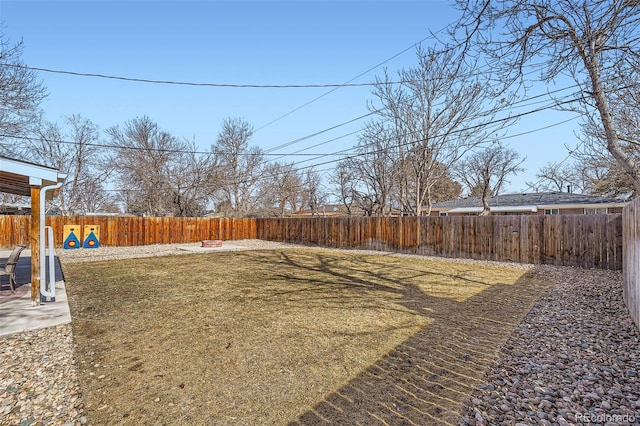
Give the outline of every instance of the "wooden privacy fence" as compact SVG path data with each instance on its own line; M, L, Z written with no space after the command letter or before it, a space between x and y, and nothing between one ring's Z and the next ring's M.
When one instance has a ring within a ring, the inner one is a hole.
M367 249L448 257L585 267L617 270L622 269L622 219L620 214L606 215L534 215L510 216L467 216L383 218L347 217L339 218L257 219L258 239L329 247Z
M129 246L172 243L187 243L210 239L232 240L243 239L259 239L329 247L368 249L451 257L600 268L605 269L622 269L622 217L618 215L571 215L473 216L378 218L353 217L325 218L321 217L276 219L210 218L169 218L84 216L80 217L47 217L46 222L54 227L56 246L62 246L64 225L76 225L81 229L86 225L100 225L100 244L108 246ZM0 216L0 246L6 249L28 241L29 216Z
M623 217L624 221L623 226L624 230L623 247L624 256L623 265L623 297L631 316L639 328L640 326L640 222L640 198L637 198L625 206L623 213Z
M52 226L54 230L55 247L62 247L64 225L76 225L79 229L83 229L85 225L100 225L100 244L106 246L132 246L156 244L187 243L210 239L232 240L256 238L256 219L234 218L185 218L163 217L121 217L87 216L72 217L58 216L48 216L45 223ZM19 244L28 244L28 236L30 216L0 216L0 247L9 248Z

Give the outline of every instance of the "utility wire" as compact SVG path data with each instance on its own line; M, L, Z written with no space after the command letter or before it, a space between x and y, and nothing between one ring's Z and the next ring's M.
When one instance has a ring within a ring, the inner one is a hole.
M445 133L447 134L434 136L431 138L447 137L455 134L460 133L494 124L498 124L507 121L511 121L522 117L553 108L558 105L573 103L584 98L584 97L573 98L559 103L555 102L550 106L542 107L515 115L503 118L493 120L489 122L466 127L462 129L458 129ZM337 155L337 152L324 154L315 158L300 161L291 164L295 166L306 162ZM399 147L405 147L414 144L426 141L428 139L424 138L409 141L394 146ZM335 159L304 167L298 170L306 169L311 167L333 163L342 160L340 159L335 160ZM376 150L368 153L378 153L384 150ZM354 158L358 156L357 154L346 158ZM543 129L547 128L549 126L545 126ZM358 147L348 149L351 150Z
M305 170L314 169L318 166L326 165L349 159L357 158L360 155L356 153L351 155L343 156L339 158L300 167L296 167L308 161L312 161L313 159L290 163L287 165L292 168L282 173L298 173ZM250 180L218 182L209 186L195 185L188 185L179 189L207 188L212 189L232 183L237 184L242 184L255 183L271 179L273 179L273 176L262 176ZM580 116L576 117L536 129L521 133L504 137L500 139L512 138L532 133L565 123L572 120L574 120ZM344 150L326 154L322 154L316 159L339 155L356 149L359 147L353 147ZM541 108L523 113L520 115L527 115L542 111L553 107ZM143 189L116 189L112 190L105 190L114 192L127 191L143 191ZM405 146L425 141L424 140L411 140L400 145ZM384 149L367 152L370 154L375 154L384 151ZM318 170L321 171L330 171L334 167ZM465 129L454 131L447 134L448 135L465 130ZM497 119L494 123L506 120L504 119ZM569 158L565 158L560 164L564 163ZM166 187L165 189L177 189L173 187ZM565 102L573 102L577 99L573 99ZM472 127L467 129L474 129Z
M351 155L343 156L339 158L316 163L300 167L296 167L306 162L314 160L313 159L290 163L287 165L292 168L282 173L298 173L305 170L314 169L317 167L335 163L344 160L357 158L361 155L356 153ZM231 183L240 184L254 183L266 180L273 179L273 176L263 176L248 180L244 180L237 182L217 182L216 187ZM532 133L565 123L569 121L574 120L579 117L573 117L567 120L533 130L501 138L505 139ZM358 147L354 147L345 150L327 154L323 154L316 159L339 155L343 152L351 151ZM417 140L412 140L396 146L407 146L425 141L427 139L421 139ZM546 108L539 108L519 115L522 116L531 114L552 108L551 106ZM450 132L443 136L446 136L463 131L472 129L479 126L471 126L471 127ZM378 149L380 150L369 151L368 154L382 153L386 149ZM494 120L493 124L512 118L506 118ZM564 103L574 102L580 99L572 99ZM328 171L334 167L323 170Z
M376 114L385 110L387 108L381 108L369 113L347 121L322 131L317 132L311 135L302 137L269 149L267 152L272 152L298 143L323 133L353 122ZM580 86L575 84L570 86L569 86L544 93L532 96L514 103L505 107L511 109L513 108L524 107L524 105L517 106L522 103L531 101L535 99L544 97Z
M0 64L3 66L48 73L97 78L134 82L169 85L176 85L202 87L231 88L272 89L309 88L332 88L336 89L344 87L362 87L375 85L375 83L353 83L349 82L341 84L285 84L281 85L267 84L239 84L217 83L187 82L183 81L159 80L118 76L95 73L87 73L63 70L56 70L47 68L24 66L26 65L9 64Z
M243 156L259 155L274 156L278 156L276 159L288 156L317 156L320 158L350 151L357 147L354 147L332 153L314 154L301 154L303 151L332 142L341 138L356 134L359 131L351 132L346 134L291 153L274 153L272 152L308 139L362 119L382 111L382 109L379 109L323 130L314 133L282 144L260 153L242 153ZM127 146L123 146L115 144L89 143L85 143L85 146L92 146L98 148L102 148L125 149L143 151L208 155L213 153L224 154L223 152L174 149L151 148ZM517 102L508 107L513 108L521 102L528 102L534 99L538 98L572 88L575 86L570 86L542 94L535 95ZM547 109L551 109L558 104L555 102L549 106L540 108L510 117L502 119L500 121L508 121L531 113L538 112ZM22 136L17 136L6 134L0 134L0 137L32 141L41 141L41 138ZM49 142L64 144L79 145L78 141L49 140ZM564 103L573 102L581 98L575 98ZM468 130L463 128L461 131Z
M286 156L296 155L297 154L316 147L324 145L349 136L352 136L360 132L360 130L357 130L334 138L333 138L302 149L293 152L288 154L284 154L283 153L281 157L277 157L272 161L277 161L278 159L283 158ZM352 149L355 147L351 148Z
M212 83L199 83L153 80L124 77L111 76L102 74L91 74L68 71L63 71L12 64L3 64L6 66L35 70L90 77L97 77L114 79L128 81L165 84L173 84L197 86L228 87L236 87L259 88L276 87L280 88L291 87L334 87L335 91L342 85L282 85L278 86L274 85L232 85ZM383 108L369 113L334 126L280 145L267 150L264 154L269 154L274 151L296 144L311 138L375 114L383 110ZM423 42L433 36L429 36L416 43L368 70L351 79L347 84L365 74L391 60ZM569 87L538 95L528 99L545 96L576 86ZM388 84L404 84L410 81L399 81L397 82L388 82ZM377 83L365 83L356 85L374 85ZM469 74L472 75L480 75L481 72ZM510 106L514 109L517 103ZM7 135L0 135L0 137L7 137ZM332 91L326 93L322 96L326 95L332 92ZM283 156L289 155L287 154L280 154ZM197 151L193 153L203 153ZM61 143L70 143L63 141Z
M5 134L0 134L0 138L7 138L39 142L44 141L51 143L74 145L81 145L89 147L119 149L135 151L148 151L162 153L193 154L203 155L224 154L224 152L216 151L203 151L178 149L150 148L135 146L124 146L115 144L111 144L84 142L70 141L51 139L46 139L34 137L20 136ZM241 156L258 156L262 155L267 156L312 156L323 155L322 153L310 154L312 153L300 154L283 154L258 152L254 153L249 152L237 154Z
M281 149L298 143L313 137L330 131L370 116L380 112L380 110L376 110L339 124L322 130L306 136L285 143L269 149L264 152L271 153Z
M435 35L445 30L448 27L444 27L439 30L395 54L374 66L359 74L345 82L344 84L347 85L374 70L387 63L410 50L415 48L427 40L435 37ZM339 89L339 86L317 97L312 99L288 112L276 118L257 128L256 132L267 127L276 122L296 112L317 101Z
M347 121L331 127L303 137L290 141L269 149L264 152L271 153L277 150L294 145L315 136L343 126L362 119L369 117L385 110L385 108L381 108ZM544 97L576 87L578 85L574 85L554 90L553 91L540 94L518 101L508 106L509 109L520 107L523 105L518 106L520 103L529 102L535 99ZM345 135L309 147L295 152L302 152L308 149L322 145L340 138L352 135L358 132L352 132ZM285 156L289 154L281 154ZM574 94L564 96L570 96Z

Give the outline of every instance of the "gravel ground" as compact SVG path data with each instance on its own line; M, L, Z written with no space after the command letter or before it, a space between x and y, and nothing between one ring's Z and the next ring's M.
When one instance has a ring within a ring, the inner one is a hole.
M16 426L43 425L86 425L76 373L73 349L72 329L70 323L55 327L20 333L0 338L0 424Z
M103 246L96 249L89 249L67 250L58 249L56 253L62 264L69 263L85 262L131 258L150 257L172 255L185 255L204 252L215 251L231 251L246 250L275 249L295 246L282 243L257 240L240 240L224 243L222 248L201 248L201 243L171 244L160 244L143 246L127 247L109 247Z
M558 425L581 424L624 425L640 424L640 333L628 314L622 300L621 272L540 266L535 266L558 285L542 297L502 349L500 358L487 374L487 382L478 386L463 414L460 425ZM67 325L21 333L0 338L0 425L83 425L87 423L76 378L71 326ZM62 264L112 259L196 253L199 244L180 244L122 248L102 247L98 249L58 251ZM253 240L233 241L234 249L273 249L292 246L283 244ZM531 265L520 265L525 270Z
M623 302L621 286L622 276L620 272L539 266L549 278L558 282L551 291L544 295L516 329L501 351L501 356L487 374L487 382L479 386L466 409L460 425L568 425L572 424L635 425L640 424L640 332L629 315Z

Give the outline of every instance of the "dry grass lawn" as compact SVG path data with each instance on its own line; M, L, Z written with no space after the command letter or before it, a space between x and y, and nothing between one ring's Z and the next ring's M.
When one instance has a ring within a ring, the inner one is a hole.
M64 265L72 317L81 384L91 425L135 424L198 425L278 425L296 421L414 336L430 328L434 322L447 325L448 315L469 315L469 320L451 319L451 323L460 325L486 314L467 309L438 309L437 306L460 306L496 286L515 295L514 284L522 282L524 270L433 260L310 249L291 249L275 251L225 252ZM531 291L522 308L494 325L505 330L500 336L504 340L536 298L541 289ZM454 413L463 395L441 398ZM485 370L484 360L469 375L478 378ZM455 334L441 337L457 345ZM492 348L485 358L490 359L499 348Z

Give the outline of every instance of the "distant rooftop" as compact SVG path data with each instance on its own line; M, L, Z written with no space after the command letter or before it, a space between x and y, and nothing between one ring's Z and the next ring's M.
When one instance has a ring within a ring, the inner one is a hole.
M549 192L547 193L524 193L508 194L490 197L487 200L490 207L523 206L545 206L568 205L620 204L621 205L625 204L624 200L613 198L581 194L577 194L561 192ZM463 198L436 203L431 207L434 209L444 209L463 208L482 207L482 200L478 197L467 197Z

